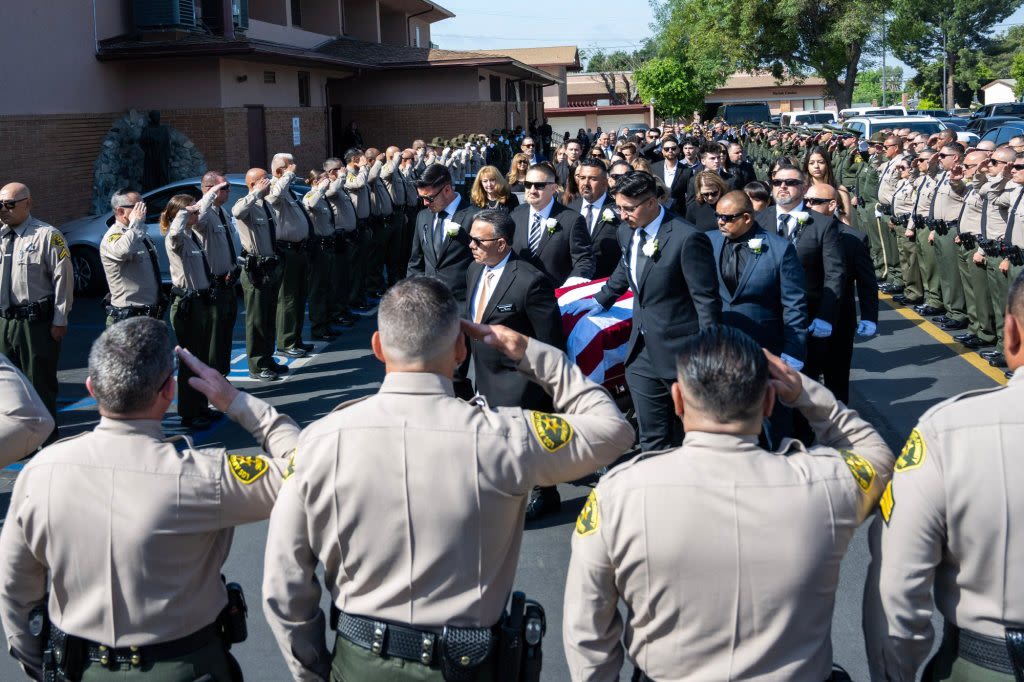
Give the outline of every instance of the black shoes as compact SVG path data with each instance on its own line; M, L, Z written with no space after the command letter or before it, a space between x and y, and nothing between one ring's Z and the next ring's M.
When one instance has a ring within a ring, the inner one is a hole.
M276 372L268 368L257 372L249 371L249 377L259 381L277 381L281 380L281 376Z
M280 364L281 363L274 362L273 366L269 369L278 374L286 374L289 370L288 366Z
M181 417L181 422L182 426L192 431L201 431L209 429L212 425L211 420L205 416L200 415L193 417Z
M1006 368L1007 364L1003 353L1000 352L988 358L989 365L993 367L1000 368Z
M1004 373L1005 378L1009 380L1013 378L1014 374L1014 372L1010 370L1007 369Z
M993 350L980 351L979 354L981 357L987 360L997 356L1001 355L1000 351L996 349L991 349Z
M297 347L293 347L289 348L286 348L280 351L282 354L292 358L300 358L305 357L307 353L306 349Z
M945 331L954 331L966 329L968 326L968 321L962 321L948 320L948 322L941 324L941 328Z
M556 513L560 511L560 496L556 487L537 487L532 490L530 501L527 506L526 513L526 522L535 521L547 515Z
M892 283L886 282L878 286L879 290L884 293L891 294L901 294L904 290L904 286Z
M962 343L966 341L973 340L978 340L977 336L971 333L966 333L958 335L953 337L955 340Z
M340 335L339 331L329 327L322 329L318 329L311 332L311 337L316 340L332 341Z
M314 345L306 343L300 341L300 342L296 344L296 348L300 348L308 353L314 349Z
M965 346L973 350L984 348L994 347L994 343L990 342L986 342L975 336L973 339L968 339L960 342Z
M915 306L923 303L923 299L910 299L905 296L901 294L892 297L892 300L902 305L909 306Z
M940 315L944 313L944 309L938 308L932 306L926 305L921 305L917 306L914 306L914 310L919 314L923 316L927 316Z

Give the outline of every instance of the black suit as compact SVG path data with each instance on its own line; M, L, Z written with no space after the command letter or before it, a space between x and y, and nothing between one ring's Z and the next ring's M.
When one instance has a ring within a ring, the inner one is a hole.
M620 222L618 217L616 205L610 193L606 192L602 206L596 209L599 213L594 229L590 236L592 244L593 258L595 267L593 278L597 279L611 276L621 257L621 248L618 241L617 232ZM569 208L583 215L583 198L579 197L569 204ZM603 214L606 209L611 210L615 213L615 217L610 221L604 219Z
M493 286L481 318L483 324L500 324L545 343L564 349L565 344L560 311L550 282L544 274L512 253L500 276ZM517 363L499 351L477 340L470 340L475 371L477 392L485 396L491 406L506 406L550 412L553 408L551 397L537 384L518 371ZM472 306L485 265L475 262L470 265L467 273L468 293L467 316L472 314Z
M749 183L757 179L753 164L749 159L745 159L738 164L733 164L730 169L735 177L734 182L734 189L742 190Z
M566 160L563 160L557 165L555 169L558 185L563 188L567 186L567 182L570 175L574 174L575 170L578 166L578 162L571 164Z
M838 319L829 344L824 370L824 384L843 402L849 402L849 374L858 319L854 297L855 290L860 306L860 319L878 323L878 295L877 284L866 235L840 224L841 238L846 266L846 279L839 306Z
M708 170L702 166L694 167L687 184L686 197L687 201L693 200L696 196L697 191L696 184L696 177L700 172ZM737 186L737 176L733 173L728 172L721 168L718 172L719 177L724 181L727 187L727 191L731 191L735 189L742 189L742 186Z
M555 228L548 228L542 220L540 242L537 256L533 255L529 246L530 208L528 204L521 205L510 213L516 224L512 247L515 253L548 276L554 287L559 287L570 277L593 278L595 270L590 235L582 215L554 200L549 216L557 221Z
M674 201L672 208L673 211L681 215L686 211L687 189L693 175L693 168L677 162L676 170L671 187L667 187L669 195ZM664 182L664 173L665 161L659 161L651 165L651 174Z
M711 244L706 234L670 212L663 212L663 219L656 236L657 249L634 283L630 270L634 231L627 224L619 225L618 236L622 257L608 282L595 296L595 300L606 309L629 288L634 292L632 324L626 359L626 377L640 425L640 444L644 451L664 449L681 443L681 431L673 409L670 387L676 376L675 362L683 342L701 328L722 322L722 302L719 295L718 274Z
M456 300L464 304L466 297L466 271L473 258L469 247L470 241L469 235L473 218L480 209L465 201L460 201L454 216L449 215L448 219L460 224L461 228L458 234L454 237L445 236L439 253L435 253L433 239L433 227L437 214L425 208L420 211L416 218L414 236L411 255L407 271L409 275L424 274L436 277L442 281L451 289Z

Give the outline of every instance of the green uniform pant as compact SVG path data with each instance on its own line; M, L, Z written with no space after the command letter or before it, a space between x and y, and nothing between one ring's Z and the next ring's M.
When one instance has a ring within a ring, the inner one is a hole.
M172 326L180 346L187 349L204 363L210 364L210 343L212 336L212 304L200 295L185 300L175 295L170 316ZM208 404L206 397L188 384L188 379L194 375L185 363L180 363L177 376L177 412L183 418L193 418L199 416Z
M405 255L405 229L407 221L405 207L397 207L390 219L390 230L386 246L386 253L385 262L387 273L387 283L390 288L404 277L408 259Z
M946 628L940 648L925 667L921 678L922 682L1013 682L1015 678L1012 674L1005 674L990 670L960 658L958 652L958 636L952 628Z
M238 302L235 287L226 288L220 288L216 299L211 308L211 314L210 365L226 376L230 371L234 328L238 313Z
M309 303L309 316L313 334L328 331L332 320L330 316L330 300L335 257L333 246L330 250L324 249L317 249L311 253L308 277Z
M917 237L919 256L919 260L924 299L924 304L931 307L940 309L944 308L942 297L941 282L938 270L937 246L934 242L929 240L929 236L934 233L928 230L917 230Z
M1002 351L1004 338L1004 318L1009 286L1024 267L1009 265L1008 272L1004 273L998 267L1004 259L1000 257L994 257L986 256L986 272L988 277L989 293L995 327L997 349Z
M867 235L869 243L869 249L877 280L880 283L885 281L886 274L885 261L883 252L879 222L875 217L873 208L858 207L855 211L855 218L860 230Z
M335 641L335 648L331 668L330 682L400 682L406 680L420 682L443 682L444 679L438 663L428 666L419 663L396 658L386 658L380 657L338 636ZM497 678L493 665L485 664L480 669L480 674L475 678L477 682L492 682Z
M918 240L927 233L917 231L913 238L907 237L906 233L908 225L895 225L895 234L899 252L899 258L904 281L904 288L903 295L912 301L922 298L922 283L921 252L927 245L922 245Z
M938 275L941 281L941 289L943 305L946 310L946 316L957 322L967 321L967 312L965 294L958 272L958 248L955 242L955 231L949 230L944 236L936 232L934 242Z
M976 249L967 249L958 245L958 263L962 285L965 293L966 307L969 321L968 332L987 343L995 343L995 327L989 294L987 267L985 263L979 264L974 263L973 259Z
M246 315L245 320L246 349L248 368L250 372L257 373L265 369L272 369L276 364L274 357L276 334L276 317L281 276L281 267L277 266L262 288L256 288L248 272L244 271L241 277Z
M33 386L47 409L56 422L58 386L57 373L61 343L53 339L51 332L52 321L46 320L11 320L0 318L0 350L16 367L22 371Z
M117 682L137 680L147 682L193 682L207 674L216 682L228 682L232 680L228 655L223 644L217 641L213 641L203 647L176 658L154 662L143 661L138 668L127 663L113 668L93 662L86 662L81 678L82 682Z
M336 319L349 312L349 302L351 283L352 255L352 244L344 232L338 231L336 235L335 244L335 256L331 273L331 293L329 301L329 314L332 319Z
M896 285L903 285L903 278L900 266L899 251L896 239L895 230L889 225L886 216L878 219L886 271L886 281Z
M277 345L280 349L296 348L301 342L301 335L305 313L307 290L307 275L309 260L307 252L298 250L282 250L280 256L283 264L281 285L279 289L276 317Z
M350 245L351 255L349 302L351 306L360 306L366 304L366 284L367 260L371 245L371 236L369 222L361 221L356 240Z

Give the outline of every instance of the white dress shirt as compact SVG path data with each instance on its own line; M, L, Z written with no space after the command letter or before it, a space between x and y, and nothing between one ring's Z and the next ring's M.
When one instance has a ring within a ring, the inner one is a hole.
M509 259L511 254L511 249L502 260L497 264L493 266L486 266L481 273L477 286L472 299L473 303L470 318L472 320L476 320L478 312L482 306L486 307L487 301L481 301L485 282L489 273L493 273L488 291L488 299L493 296L495 288Z
M588 226L588 231L592 236L597 223L601 218L601 214L607 193L605 193L598 197L594 203L587 202L584 198L581 208L581 214L586 218L587 206L593 206L591 220Z
M631 240L630 269L634 282L639 288L639 276L643 273L638 273L636 267L639 244L640 239L639 234L640 229L644 229L646 233L646 243L650 243L655 240L661 224L665 215L665 209L661 208L658 216L650 223L645 227L634 230Z
M663 177L666 188L671 189L676 174L679 169L678 161L674 166L670 167L667 161L664 164L664 177Z
M802 200L799 205L788 211L783 210L780 206L776 205L777 211L777 222L775 228L777 235L779 227L782 225L783 216L805 211L804 203ZM787 220L787 232L785 236L788 238L792 236L793 232L798 228L798 224L795 218Z

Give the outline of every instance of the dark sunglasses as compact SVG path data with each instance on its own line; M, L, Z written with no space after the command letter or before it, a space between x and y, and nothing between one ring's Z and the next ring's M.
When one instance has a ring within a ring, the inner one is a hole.
M715 218L717 222L729 223L733 222L740 217L747 214L746 212L739 212L741 213L729 214L725 214L715 213Z
M499 240L501 237L492 238L486 239L482 239L470 236L470 241L478 247L482 248L485 243L487 243Z
M22 201L26 201L29 197L25 197L20 199L6 200L0 201L0 208L7 210L13 210L16 206L16 204Z
M672 145L674 146L663 146L662 149L663 152L670 152L668 151L674 152L678 151L678 146Z
M822 205L829 203L832 199L812 197L804 197L804 202L809 205L813 206L817 206Z
M438 191L431 195L423 196L421 195L420 197L425 204L432 204L439 195L443 192L447 185L443 185Z
M528 189L535 188L539 190L543 190L545 188L549 185L555 184L556 183L546 181L542 182L523 181L524 188Z
M900 165L895 167L896 170L901 172L909 170L909 167L908 167L904 165Z
M1024 163L1014 163L1012 167L1014 171L1019 171L1024 170Z
M941 159L958 156L956 154L944 153L938 153L936 156Z
M700 192L700 197L705 198L711 198L719 195L721 193L717 190L709 192Z
M617 174L609 173L609 178L616 179L623 177L627 173L621 173Z
M522 147L525 148L533 148L536 146L533 144L522 144Z
M517 161L517 165L529 165L529 161L524 159L524 160Z
M802 181L798 179L773 179L771 183L773 187L780 187L784 185L787 187L797 187L803 185Z
M962 167L967 170L974 168L980 164L962 164Z
M899 147L902 145L896 144L883 144L882 146L887 148L892 147Z

